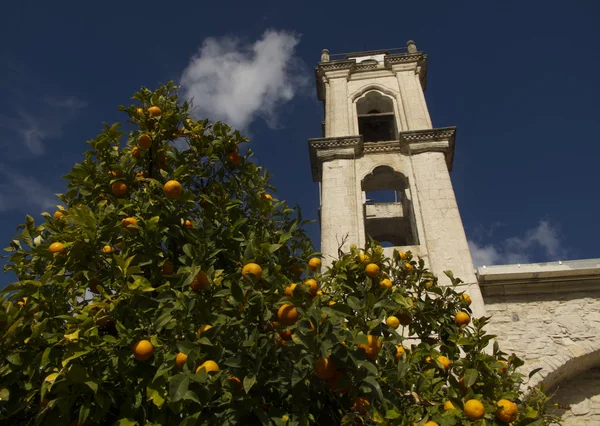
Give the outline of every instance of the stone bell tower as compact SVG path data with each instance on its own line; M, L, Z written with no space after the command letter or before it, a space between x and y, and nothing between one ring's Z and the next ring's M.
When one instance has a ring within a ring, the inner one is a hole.
M308 140L313 181L319 182L320 197L321 250L326 264L337 257L338 247L348 251L350 244L364 246L368 236L380 242L390 256L394 248L421 256L443 285L450 282L442 271L450 270L470 286L468 291L473 301L472 309L481 316L485 311L449 173L452 169L456 128L433 128L424 95L426 84L427 58L410 40L405 48L334 55L324 48L316 72L317 93L324 106L323 138Z

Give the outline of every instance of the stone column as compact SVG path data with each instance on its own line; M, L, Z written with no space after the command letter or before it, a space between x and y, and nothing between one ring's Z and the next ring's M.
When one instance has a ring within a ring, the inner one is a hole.
M411 151L411 159L417 193L420 203L422 220L424 227L424 233L422 237L426 240L430 263L433 272L438 276L441 285L449 285L450 281L443 272L450 269L456 278L459 278L468 285L468 292L473 302L471 308L476 316L485 315L485 308L481 292L477 282L470 252L452 185L448 168L447 155L451 148L448 141L428 141L408 144Z
M348 252L350 244L358 242L358 225L356 215L356 197L354 191L355 186L354 165L354 159L333 159L322 164L322 190L321 221L321 250L323 255L324 265L330 265L338 256L338 246L347 237L343 250Z

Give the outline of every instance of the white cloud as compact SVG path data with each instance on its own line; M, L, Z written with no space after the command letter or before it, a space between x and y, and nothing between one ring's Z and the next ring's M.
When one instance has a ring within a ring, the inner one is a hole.
M496 244L486 244L472 240L468 241L474 265L476 266L521 263L529 263L533 261L534 257L531 253L538 252L547 257L543 260L553 260L564 259L568 253L561 242L558 231L551 223L545 220L541 220L537 226L526 231L523 237L516 236L507 238Z
M87 106L85 102L73 96L67 97L54 97L44 96L39 103L33 103L34 107L30 106L26 108L17 107L14 115L10 116L0 116L0 126L15 134L29 152L37 156L42 155L45 151L45 147L44 143L48 140L55 139L62 137L65 126L75 118L79 111Z
M264 118L270 127L277 126L277 110L283 104L291 100L307 83L305 66L295 53L295 46L300 42L297 35L284 31L266 30L261 39L251 44L245 44L237 37L209 38L204 41L198 54L192 57L181 78L181 83L185 98L193 100L195 118L209 118L214 121L221 120L238 129L246 130L250 123L259 117Z
M59 199L52 195L54 191L50 188L44 185L39 181L31 176L25 175L0 163L0 203L0 212L12 210L27 210L32 209L41 212L60 203Z

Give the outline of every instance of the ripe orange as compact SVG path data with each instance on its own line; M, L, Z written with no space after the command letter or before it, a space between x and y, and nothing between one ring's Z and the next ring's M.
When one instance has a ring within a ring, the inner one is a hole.
M210 283L207 275L204 271L200 271L193 280L190 284L193 290L205 290L209 288L210 287Z
M371 263L366 266L365 271L368 277L373 278L377 277L379 275L380 271L380 270L379 266L373 263Z
M410 263L406 263L405 266L406 271L409 272L411 271L413 267L412 266Z
M137 158L139 158L140 157L142 152L140 148L136 146L132 148L131 153L132 157Z
M212 372L216 372L220 371L218 364L214 361L210 360L207 360L197 368L196 373L197 374L203 369L208 373Z
M304 284L309 287L309 291L312 295L316 295L317 293L318 288L318 284L316 280L312 279L309 279L305 281Z
M288 340L292 339L292 331L288 329L284 330L280 330L279 334L282 340L286 341L290 341Z
M507 362L502 360L498 360L498 362L506 366L499 369L501 373L507 373L508 369L508 364Z
M412 323L412 319L410 315L405 313L401 313L397 315L397 316L401 325L403 326L407 326L411 324Z
M165 194L167 198L178 198L181 196L182 190L183 189L181 184L176 180L168 180L170 181L166 182L163 188Z
M126 184L120 181L119 181L112 183L111 189L112 193L117 196L124 196L127 192L127 188Z
M298 284L293 283L285 288L285 292L286 296L291 297L293 297L293 293L297 285Z
M399 252L399 255L402 260L405 260L407 257L406 253L404 252Z
M170 260L167 259L163 264L162 268L161 269L161 274L164 275L172 275L174 269L173 264Z
M343 394L348 392L347 388L338 389L339 387L339 381L344 374L346 372L338 370L334 374L328 381L329 385L331 389L332 390L340 394Z
M110 254L114 253L115 250L114 247L113 247L109 245L105 245L104 247L103 245L102 252L105 254Z
M468 387L465 383L464 378L463 376L462 378L460 378L459 382L458 382L460 390L463 392L467 392L468 391Z
M452 410L450 409L455 409L455 408L451 401L447 400L444 404L443 408L444 408L445 411Z
M199 327L197 331L197 335L199 336L206 331L214 327L211 326L213 325L208 324L204 324Z
M461 302L462 301L468 305L471 305L472 301L470 297L467 293L464 293L460 295Z
M370 403L366 398L362 397L358 397L354 399L353 408L357 412L362 415L366 415L369 405L370 407Z
M54 221L59 221L63 219L64 219L65 215L63 211L62 211L59 210L54 213L53 218Z
M143 115L143 109L141 108L137 108L136 111L139 116Z
M63 254L67 251L66 250L63 244L59 242L54 242L56 243L52 243L49 247L49 252L54 255L57 254Z
M445 356L441 355L437 357L437 361L441 363L444 366L445 370L448 370L451 364L451 360Z
M498 408L496 412L496 417L500 420L504 422L509 423L513 422L517 419L518 413L518 409L516 405L512 401L505 399L500 399L496 404Z
M300 266L296 264L292 264L294 265L291 265L290 270L294 276L294 277L299 278L301 277L304 271L304 269Z
M278 321L283 325L289 326L295 324L299 316L297 310L293 304L286 303L279 308L277 315Z
M241 389L243 387L242 383L239 378L235 377L236 376L232 376L227 379L235 388Z
M189 229L193 228L193 223L188 219L186 219L184 223L184 226Z
M242 276L247 277L251 274L255 276L259 281L262 277L262 269L258 264L254 263L248 263L243 267L242 272Z
M153 354L154 348L151 342L147 340L140 340L134 345L133 350L134 356L136 360L141 361L145 361L149 359Z
M152 106L148 108L148 114L153 117L160 116L162 113L160 108L156 106Z
M266 193L262 193L264 194L261 194L261 198L266 199L264 200L272 201L273 199L273 198L270 194Z
M334 375L336 371L336 367L334 363L328 358L321 358L316 360L314 364L314 369L315 375L319 378L324 380L329 379Z
M427 422L422 426L439 426L439 424L433 421L429 421Z
M399 359L405 352L405 350L403 346L401 345L395 345L397 351L395 357L395 359Z
M318 258L311 258L308 263L309 268L313 271L316 271L320 269L321 265L321 260Z
M395 329L399 328L400 322L398 318L394 316L391 316L386 319L386 324L391 327Z
M380 341L378 336L372 335L368 335L368 344L358 344L357 347L365 350L366 357L371 360L375 360L380 352L382 345L381 341Z
M185 354L181 352L179 352L176 357L175 364L176 362L177 367L182 368L186 363L188 356Z
M485 409L483 405L480 401L473 399L469 399L464 405L464 412L467 417L472 420L477 420L482 418L485 414Z
M391 290L393 286L391 281L387 278L383 278L379 283L379 286L386 289Z
M144 172L142 171L136 173L136 181L139 182L146 178L147 176L148 175Z
M370 258L367 254L363 253L360 253L357 258L357 260L365 265L369 264L370 260Z
M469 324L470 320L470 316L465 312L461 311L456 314L455 319L456 323L460 326L466 325Z
M138 220L133 217L129 217L122 219L121 224L121 225L127 232L131 233L135 233L137 232L137 228Z
M232 165L236 166L240 164L241 160L241 157L238 152L233 151L228 154L228 157Z
M164 154L160 154L158 157L159 168L164 169L166 168L166 157Z
M152 140L149 134L143 134L138 137L138 146L142 149L146 150L150 148L152 144Z

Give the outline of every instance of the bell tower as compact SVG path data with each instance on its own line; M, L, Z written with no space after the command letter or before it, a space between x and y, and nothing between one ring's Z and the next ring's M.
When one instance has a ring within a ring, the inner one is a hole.
M449 173L452 169L456 127L433 128L424 95L426 86L427 56L417 49L412 40L404 48L333 55L325 48L316 70L317 95L324 105L323 137L308 140L313 180L319 183L320 193L321 250L326 264L337 257L338 246L348 251L350 244L365 245L368 236L380 242L390 256L394 248L421 256L443 284L450 284L443 271L450 270L467 284L473 301L472 308L477 315L483 315L485 311Z

